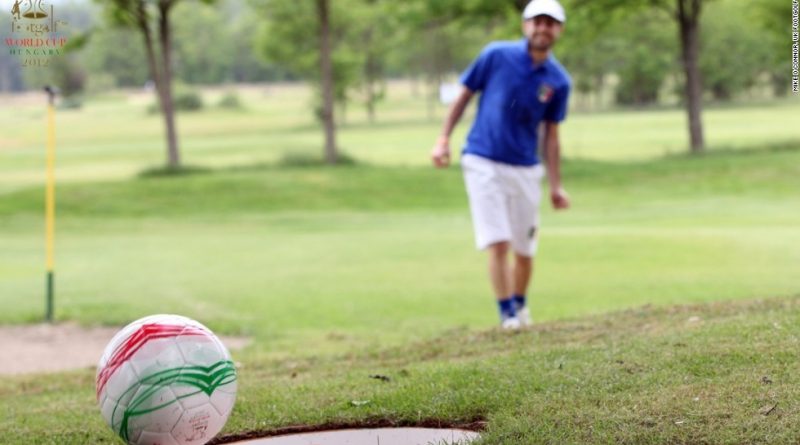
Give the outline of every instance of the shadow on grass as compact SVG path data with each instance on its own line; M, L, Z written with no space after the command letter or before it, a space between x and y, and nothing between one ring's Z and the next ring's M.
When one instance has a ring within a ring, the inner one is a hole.
M308 153L296 152L287 152L276 162L260 162L249 164L236 165L216 168L204 166L194 166L190 165L178 167L159 166L147 168L136 175L138 179L168 178L181 177L195 175L210 174L230 172L247 172L280 169L297 169L320 168L328 167L333 168L364 166L369 165L344 152L339 152L336 163L330 164L321 156Z
M634 105L613 104L596 108L576 108L575 113L585 115L600 115L612 113L618 113L623 114L627 113L656 112L685 112L685 105L679 101L678 103L658 103ZM743 98L731 100L718 100L704 101L703 108L705 111L714 110L737 110L753 108L754 107L777 108L793 104L794 98L788 96L777 98Z
M707 169L706 162L697 163L701 159L713 163L717 160L723 162L742 160L767 154L787 154L800 152L800 139L788 139L749 148L738 148L730 146L712 146L699 153L692 153L688 149L683 152L668 154L657 158L645 160L615 161L569 157L563 159L563 166L574 180L586 176L606 176L616 172L618 176L625 173L653 174L663 170L669 171L677 169ZM315 169L368 167L383 168L360 160L343 151L339 151L337 163L327 163L322 154L294 151L284 152L279 160L272 162L261 162L215 167L192 165L175 168L160 166L147 168L136 176L140 179L173 178L208 174L253 172L283 170L311 170Z
M193 166L189 165L187 166L183 166L175 167L165 166L149 167L139 173L137 177L142 179L153 178L178 177L191 175L204 174L213 172L214 170L210 168L201 166Z
M743 156L762 155L765 153L780 153L800 151L800 140L796 139L789 139L781 141L777 141L747 148L737 148L729 145L713 146L699 152L692 152L687 148L684 152L667 154L660 158L655 158L654 161L661 159L690 159L700 157Z
M800 151L800 139L787 139L787 140L768 143L756 146L742 148L726 145L708 147L702 152L691 152L688 147L684 151L670 153L649 159L621 160L608 160L579 157L562 157L562 164L572 168L588 166L599 171L610 169L628 170L632 167L647 168L656 168L670 165L681 164L695 166L697 160L720 160L725 159L732 160L768 154L789 154Z
M350 155L339 151L336 162L332 164L327 162L323 157L308 153L292 152L288 152L283 154L282 158L275 164L276 167L295 168L321 167L326 166L332 167L347 166L354 166L362 163Z

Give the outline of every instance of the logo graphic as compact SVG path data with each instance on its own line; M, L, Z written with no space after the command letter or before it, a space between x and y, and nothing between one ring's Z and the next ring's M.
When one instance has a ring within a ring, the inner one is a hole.
M59 32L59 28L68 24L64 21L56 19L53 5L47 5L44 0L14 0L11 10L12 21L9 35L4 36L4 43L11 55L19 56L22 66L48 66L51 57L62 55L68 40L66 36Z
M554 89L548 85L544 83L539 87L538 98L541 103L548 103L551 99L554 93Z
M531 226L528 232L528 238L533 239L535 235L536 231L536 227L535 226Z
M16 0L12 8L12 14L18 19L20 19L20 15L21 7L24 7L23 17L31 19L39 19L47 17L48 15L45 11L42 0L26 0L22 2Z

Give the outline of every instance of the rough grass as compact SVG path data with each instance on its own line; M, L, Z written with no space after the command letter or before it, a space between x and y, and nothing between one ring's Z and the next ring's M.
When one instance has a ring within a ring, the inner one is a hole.
M517 333L457 328L429 340L373 351L277 360L262 355L258 344L238 354L240 381L239 400L221 441L228 437L266 435L316 426L395 425L458 425L484 429L482 444L587 443L680 444L738 443L791 444L798 438L798 375L795 368L800 317L800 297L667 307L643 307L594 317L545 323ZM17 377L0 382L0 424L6 444L59 444L116 443L112 432L103 425L93 401L93 370L54 375Z

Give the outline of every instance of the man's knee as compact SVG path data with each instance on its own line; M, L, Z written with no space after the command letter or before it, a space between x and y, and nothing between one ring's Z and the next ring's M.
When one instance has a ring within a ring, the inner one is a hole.
M492 256L499 257L505 257L510 249L510 242L506 241L501 241L489 245L487 249Z
M517 253L515 253L514 258L515 256L515 261L518 265L526 267L530 267L532 265L533 261L533 257L529 256L521 255Z

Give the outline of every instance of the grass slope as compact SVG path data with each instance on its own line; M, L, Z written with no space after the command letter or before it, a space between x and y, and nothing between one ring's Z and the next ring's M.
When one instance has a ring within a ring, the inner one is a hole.
M253 347L235 357L241 362L239 400L222 438L245 434L266 435L297 425L476 425L486 421L482 444L525 445L537 443L614 444L707 444L711 443L796 444L800 421L800 378L796 372L800 298L790 298L657 308L645 307L589 318L547 323L516 333L454 329L434 339L375 351L282 360L270 359ZM114 435L105 427L94 404L92 369L56 375L17 377L0 382L0 426L5 444L57 444L116 443ZM369 377L376 374L388 376L389 382Z

